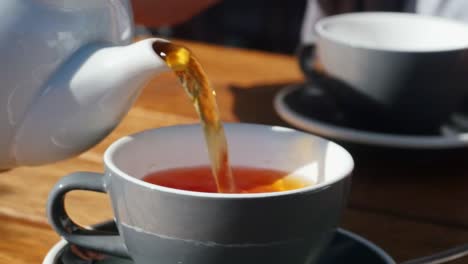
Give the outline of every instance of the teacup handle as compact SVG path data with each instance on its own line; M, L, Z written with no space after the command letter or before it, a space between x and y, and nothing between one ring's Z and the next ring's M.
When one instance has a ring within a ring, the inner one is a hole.
M106 191L103 174L88 172L76 172L64 177L55 185L50 194L48 200L47 210L49 221L52 226L56 231L60 235L66 240L71 243L89 249L94 250L108 254L122 257L129 258L128 250L119 234L107 232L86 229L76 223L70 218L65 209L65 195L69 192L75 190L84 190L105 193Z
M315 60L316 46L315 44L301 44L298 49L296 54L297 54L298 63L302 71L307 78L308 79L313 81L313 83L322 87L328 87L325 85L320 85L328 79L325 74L317 70L312 67L313 61Z

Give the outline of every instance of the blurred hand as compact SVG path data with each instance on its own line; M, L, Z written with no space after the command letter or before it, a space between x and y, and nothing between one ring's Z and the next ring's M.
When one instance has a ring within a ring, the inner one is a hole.
M220 1L221 0L132 0L132 4L134 12L135 23L144 25L148 27L156 27L166 25L172 25L181 23L191 18L205 9Z

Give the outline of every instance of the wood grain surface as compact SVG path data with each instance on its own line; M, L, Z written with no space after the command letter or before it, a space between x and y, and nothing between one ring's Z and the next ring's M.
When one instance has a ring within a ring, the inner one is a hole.
M349 206L343 217L342 226L373 241L389 252L398 261L418 257L468 242L468 150L426 152L365 148L358 146L346 145L357 160ZM152 128L197 122L196 115L191 104L172 73L165 73L154 78L145 88L135 105L119 126L97 146L75 158L40 167L21 167L0 173L0 263L40 263L49 249L59 238L48 225L45 213L46 202L49 191L59 178L74 171L103 171L102 154L109 144L122 136ZM303 78L294 58L288 56L252 51L227 48L191 42L182 42L194 51L200 60L216 89L222 117L226 122L244 122L270 124L289 126L274 113L272 102L274 95L287 84L302 82ZM67 207L74 219L83 224L92 224L112 217L107 195L84 192L74 192L67 197ZM468 260L460 260L453 263L468 263Z

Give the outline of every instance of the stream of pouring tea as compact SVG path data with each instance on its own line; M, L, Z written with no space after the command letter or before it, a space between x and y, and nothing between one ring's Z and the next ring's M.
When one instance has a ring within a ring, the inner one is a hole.
M200 118L203 129L211 163L212 171L217 187L218 193L235 193L236 187L232 175L229 159L227 143L216 100L216 94L201 66L197 59L193 56L192 52L185 47L168 42L162 42L160 41L153 44L153 49L175 73L186 92L189 96Z

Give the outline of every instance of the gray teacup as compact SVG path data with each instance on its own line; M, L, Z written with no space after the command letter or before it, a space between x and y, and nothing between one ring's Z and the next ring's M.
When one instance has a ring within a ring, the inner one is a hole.
M356 119L369 119L368 123L382 127L390 132L421 133L432 133L459 107L464 96L468 94L468 25L446 19L412 14L381 12L364 12L331 16L320 20L314 27L317 35L316 50L317 56L322 64L326 75L314 71L310 65L306 63L310 55L304 53L300 58L304 70L312 80L321 83L322 88L333 94L343 109L350 115L355 114ZM313 48L309 45L301 50L310 52Z
M118 140L109 147L104 156L105 173L77 172L62 178L51 192L48 205L48 214L51 224L60 235L70 242L83 247L115 255L131 258L138 264L215 264L219 263L232 264L266 263L271 264L297 264L312 263L326 245L337 226L346 203L353 161L349 153L337 144L318 137L286 128L245 124L226 124L226 128L232 164L260 168L274 169L295 173L291 176L316 184L304 188L284 192L251 194L217 194L186 191L158 186L141 181L142 177L150 172L172 168L188 167L208 164L208 156L200 126L194 125L168 127L147 131ZM64 197L67 192L78 189L109 193L119 234L100 233L79 226L70 219L64 208Z

